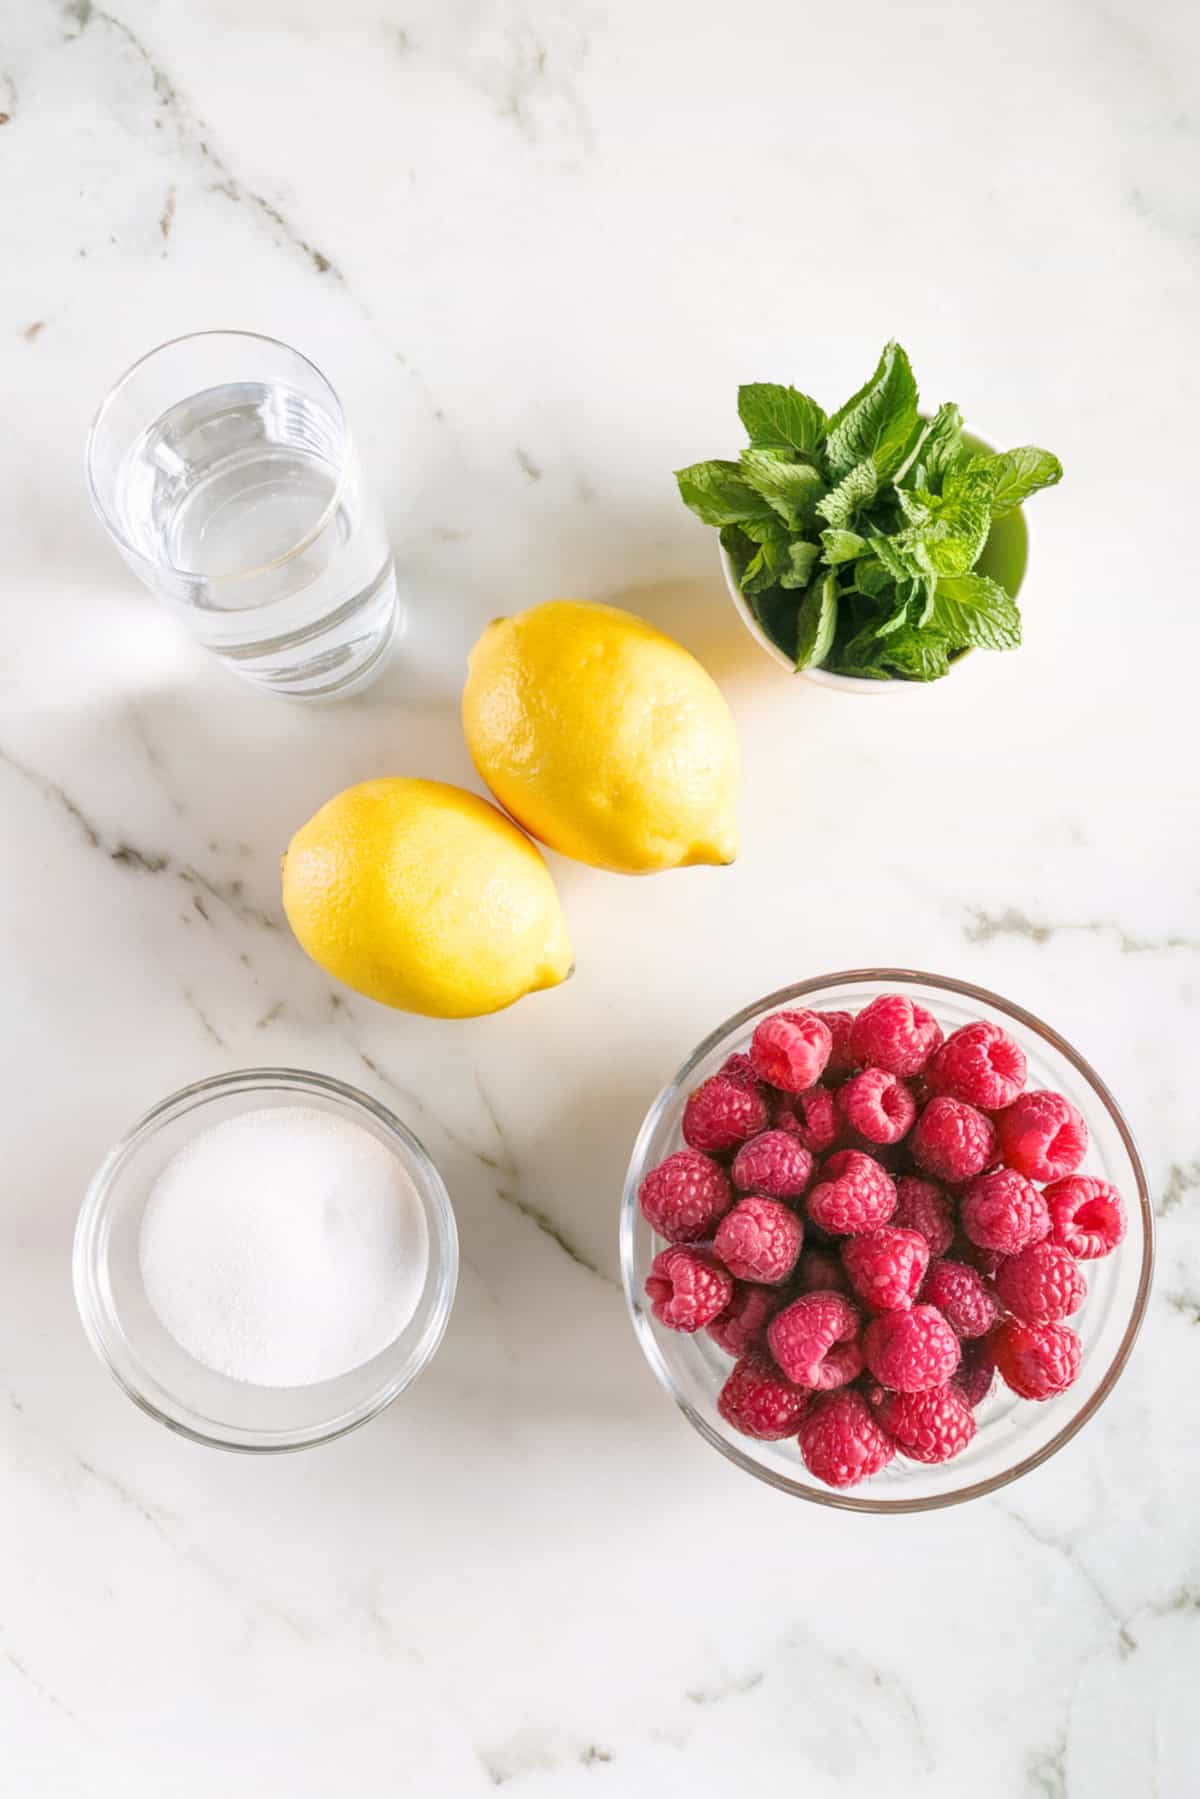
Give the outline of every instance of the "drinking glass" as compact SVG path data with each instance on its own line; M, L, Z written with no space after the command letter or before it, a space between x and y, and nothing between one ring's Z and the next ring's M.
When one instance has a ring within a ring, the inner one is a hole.
M298 351L263 335L221 330L182 337L158 347L132 366L111 390L94 419L87 446L87 477L94 508L133 571L182 618L193 635L238 673L280 694L328 697L363 685L380 671L397 626L399 610L395 572L381 518L364 487L338 395L320 371Z

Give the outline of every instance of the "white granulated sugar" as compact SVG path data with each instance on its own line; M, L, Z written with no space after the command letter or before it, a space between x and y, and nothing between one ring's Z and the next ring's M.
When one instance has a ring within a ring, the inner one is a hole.
M372 1359L402 1331L416 1309L426 1278L429 1239L418 1193L400 1161L366 1129L340 1116L301 1104L252 1111L209 1127L170 1159L154 1183L140 1227L140 1263L147 1298L164 1327L200 1363L235 1380L276 1388L302 1387L336 1377Z

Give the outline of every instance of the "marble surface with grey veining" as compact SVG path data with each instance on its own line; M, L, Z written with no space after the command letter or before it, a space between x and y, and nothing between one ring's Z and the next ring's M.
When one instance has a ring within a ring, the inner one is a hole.
M1200 1667L1200 864L1197 766L1196 419L1200 414L1200 22L1174 0L1017 0L1002 12L948 0L826 8L763 0L733 10L673 0L339 0L10 0L0 16L0 517L6 650L0 672L5 1107L0 1253L0 1788L14 1799L206 1799L229 1790L290 1799L774 1795L1184 1799L1200 1789L1194 1692ZM823 1513L751 1483L692 1435L643 1366L616 1283L615 1203L632 1136L656 1088L701 1035L742 1002L796 977L876 961L928 967L993 986L1053 1021L1111 1081L1141 1140L1159 1211L1157 1282L1135 1358L1097 1421L1038 1474L962 1510L893 1521ZM73 1314L68 1257L77 1202L105 1146L162 1093L202 1074L269 1061L327 1070L392 1103L429 1145L453 1191L465 1256L457 1308L435 1366L390 1414L327 1450L275 1461L223 1457L177 1441L130 1407L91 1357ZM410 1020L338 990L297 951L281 919L277 858L295 826L341 785L391 771L473 782L456 715L465 652L488 617L562 592L625 603L681 637L723 682L744 743L743 853L736 866L628 882L555 860L579 964L570 984L477 1024ZM676 503L670 469L735 447L738 380L792 379L832 403L858 383L891 333L910 346L929 398L956 398L988 438L1057 449L1068 479L1033 505L1025 646L918 694L863 701L793 683L757 652L724 598L709 537ZM87 510L80 456L89 414L113 376L155 341L216 324L268 331L307 349L340 387L386 512L412 614L402 651L377 687L337 709L290 708L237 685L189 644L127 574Z

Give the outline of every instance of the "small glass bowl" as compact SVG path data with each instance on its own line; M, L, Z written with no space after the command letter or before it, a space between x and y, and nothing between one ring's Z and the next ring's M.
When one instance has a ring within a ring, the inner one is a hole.
M417 1376L435 1353L448 1321L457 1281L458 1245L453 1211L442 1179L419 1141L388 1109L350 1086L317 1074L287 1069L252 1069L199 1081L162 1100L113 1147L91 1182L81 1208L74 1241L73 1274L77 1307L92 1347L133 1402L169 1428L200 1443L224 1449L257 1452L293 1450L334 1439L383 1411ZM428 1272L414 1315L395 1341L368 1362L334 1379L300 1388L268 1388L234 1380L202 1366L168 1334L147 1301L138 1260L141 1220L151 1190L165 1163L200 1131L247 1111L299 1103L335 1114L370 1132L396 1156L415 1186L424 1211L429 1243Z
M655 1375L699 1433L738 1466L781 1490L820 1504L869 1513L914 1512L960 1503L994 1491L1042 1464L1078 1432L1111 1392L1132 1350L1146 1308L1153 1264L1153 1214L1144 1171L1132 1134L1111 1093L1087 1062L1057 1033L1024 1009L967 982L906 969L873 969L824 975L775 992L730 1018L699 1045L652 1106L641 1126L626 1179L620 1225L620 1254L626 1296L640 1345ZM663 1244L642 1216L636 1197L644 1175L681 1144L680 1125L687 1094L733 1053L746 1048L757 1022L773 1011L798 1003L814 1009L856 1011L885 991L902 991L932 1012L947 1032L980 1017L998 1023L1018 1041L1029 1059L1029 1087L1059 1090L1084 1114L1091 1136L1084 1172L1110 1181L1123 1193L1128 1219L1125 1241L1109 1257L1081 1263L1088 1285L1088 1299L1070 1322L1083 1341L1079 1379L1063 1395L1041 1404L1018 1399L997 1380L992 1393L976 1410L977 1433L968 1450L950 1462L929 1467L899 1458L858 1488L840 1492L814 1481L804 1468L794 1439L763 1443L732 1431L717 1411L717 1396L733 1364L704 1331L691 1336L665 1329L653 1318L643 1290L651 1261Z

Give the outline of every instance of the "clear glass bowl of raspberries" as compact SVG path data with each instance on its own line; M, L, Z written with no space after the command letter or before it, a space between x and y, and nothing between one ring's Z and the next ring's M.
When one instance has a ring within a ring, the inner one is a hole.
M1072 1438L1106 1399L1130 1355L1148 1299L1153 1257L1153 1211L1137 1146L1112 1094L1081 1055L1047 1024L1003 998L962 981L909 970L877 969L822 976L776 992L726 1021L695 1050L646 1115L629 1167L620 1219L623 1280L636 1332L651 1368L699 1433L747 1472L810 1501L863 1511L917 1511L978 1498L1039 1466Z

